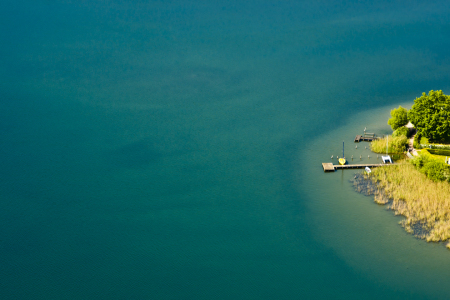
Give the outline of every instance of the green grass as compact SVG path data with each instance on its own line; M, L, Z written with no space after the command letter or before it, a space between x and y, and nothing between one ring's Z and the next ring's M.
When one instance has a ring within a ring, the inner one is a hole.
M418 151L418 153L422 155L429 155L434 158L445 162L446 157L450 157L450 155L444 155L434 154L430 153L430 150L426 149L423 149Z
M450 156L450 150L436 149L427 149L427 151L431 154L439 156Z

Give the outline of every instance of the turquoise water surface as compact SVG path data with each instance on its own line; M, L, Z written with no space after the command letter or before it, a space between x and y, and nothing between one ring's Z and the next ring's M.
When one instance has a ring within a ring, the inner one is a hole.
M441 244L430 244L412 237L397 224L401 219L351 188L353 170L324 174L320 164L341 153L342 141L346 143L346 156L369 158L363 143L355 150L352 139L366 127L379 135L389 133L389 110L395 107L411 105L414 98L432 89L450 93L449 8L446 2L404 1L302 1L85 1L5 0L1 11L0 52L0 136L2 141L0 166L0 298L5 299L432 299L447 299L450 280L450 252Z

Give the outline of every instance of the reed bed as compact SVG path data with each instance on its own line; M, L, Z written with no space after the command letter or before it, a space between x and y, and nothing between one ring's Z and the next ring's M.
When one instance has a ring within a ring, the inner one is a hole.
M446 182L433 182L420 172L411 164L405 161L401 161L398 165L374 169L370 176L372 180L378 187L378 191L375 195L375 202L382 204L387 203L387 199L391 200L390 208L395 211L395 214L404 216L405 218L401 223L405 230L429 242L450 241L450 183ZM450 249L450 242L445 245Z
M387 140L387 138L383 138L372 141L370 146L372 151L376 153L386 153L386 145L387 143L388 142L388 152L391 153L403 153L406 149L407 143L408 145L408 140L406 136L398 136L394 137L390 136L388 141Z

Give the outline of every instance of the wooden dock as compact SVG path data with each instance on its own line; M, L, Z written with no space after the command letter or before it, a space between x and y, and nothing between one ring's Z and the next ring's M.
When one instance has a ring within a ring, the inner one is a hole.
M358 142L359 143L361 141L368 141L370 142L374 140L378 139L378 137L372 136L367 136L357 135L355 138L354 142Z
M325 173L326 172L334 172L335 170L334 165L331 163L322 163L322 165Z
M325 173L326 172L333 172L338 169L359 169L367 167L372 168L376 167L380 167L393 165L395 164L385 164L381 163L375 164L354 164L338 165L334 165L331 163L322 163L322 165Z

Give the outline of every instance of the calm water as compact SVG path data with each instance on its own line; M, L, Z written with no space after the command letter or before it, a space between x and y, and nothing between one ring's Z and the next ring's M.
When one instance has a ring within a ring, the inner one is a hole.
M0 169L0 295L2 299L421 299L447 299L450 280L450 251L440 244L428 244L405 233L393 213L373 203L373 199L354 192L349 182L355 171L324 174L320 164L341 153L341 141L346 141L347 156L368 158L369 150L354 148L353 137L366 128L380 134L388 133L389 110L400 104L411 105L414 98L434 88L450 94L449 7L445 1L430 5L424 1L321 1L314 5L306 1L115 1L5 1L0 12L0 124L1 150Z

